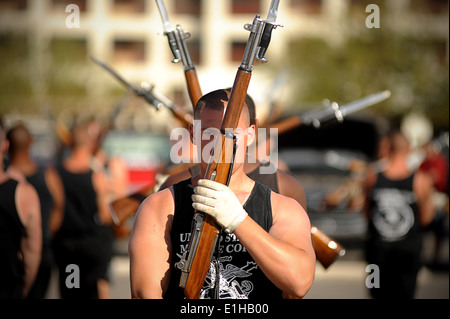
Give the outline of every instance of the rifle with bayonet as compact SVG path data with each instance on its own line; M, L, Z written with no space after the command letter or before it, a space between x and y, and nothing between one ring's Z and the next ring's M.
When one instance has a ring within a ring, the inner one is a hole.
M257 14L252 24L247 24L244 28L250 32L242 62L237 72L221 127L222 134L218 137L216 142L221 143L222 147L214 150L209 162L205 178L227 185L231 176L233 159L236 148L236 137L231 132L236 128L245 99L252 72L254 59L257 58L262 61L266 61L264 54L270 41L270 35L262 42L262 36L265 30L270 31L275 27L275 22L279 0L272 0L268 17L264 21ZM176 265L181 271L180 285L184 290L186 298L195 299L199 297L201 288L206 277L219 235L220 229L212 217L195 211L190 242L180 261ZM264 27L271 24L271 28Z
M175 104L167 98L160 94L154 93L154 86L146 85L140 88L132 84L123 78L118 72L114 70L108 65L104 62L95 57L91 57L92 61L99 65L107 71L116 78L120 82L138 96L143 98L146 102L152 105L158 109L158 110L164 107L170 110L175 117L182 122L186 126L193 123L193 118L191 114L185 111L180 107Z
M269 125L268 128L278 128L278 134L288 131L300 125L310 125L318 129L328 123L334 121L341 123L344 121L344 117L369 106L382 102L391 96L391 92L389 90L385 90L367 96L349 103L339 106L338 103L334 102L325 101L325 107L319 110L313 110L300 115L292 116L278 122Z
M152 105L158 110L164 107L170 110L177 119L187 126L193 122L193 116L185 111L174 103L169 99L160 94L155 93L154 86L139 88L124 79L118 72L114 70L104 62L95 57L91 57L92 60L103 68L116 78L120 82L138 96L142 97L148 103ZM122 225L124 221L134 214L141 203L146 197L154 192L154 185L146 186L131 194L115 200L108 206L115 226L118 227Z
M164 34L168 37L169 45L174 57L172 62L177 63L182 60L184 67L189 95L194 108L198 100L201 96L201 90L196 73L195 68L190 57L189 51L185 41L188 37L179 24L174 28L169 20L167 11L164 4L163 0L156 0L159 11L162 19L164 30ZM311 233L316 253L316 257L326 270L339 255L343 255L345 251L341 246L315 226L311 226ZM264 28L261 38L261 43L257 58L262 62L266 62L264 54L270 42L271 35L274 25L268 23ZM133 199L125 198L117 202L113 203L112 207L118 211L127 207L130 212L137 209L140 203ZM286 72L275 81L272 91L276 90L286 79ZM275 20L277 7L273 6L268 18ZM123 205L119 207L120 202L126 202L128 206ZM132 200L134 204L132 208L130 204ZM290 128L296 127L291 125ZM132 195L139 195L140 193Z
M199 99L201 98L202 94L196 70L194 66L185 40L191 36L189 32L184 32L181 26L179 25L174 26L170 23L167 11L163 0L155 0L162 19L164 30L164 35L167 35L169 46L174 57L172 60L173 63L177 63L181 61L183 63L184 71L190 99L194 109Z

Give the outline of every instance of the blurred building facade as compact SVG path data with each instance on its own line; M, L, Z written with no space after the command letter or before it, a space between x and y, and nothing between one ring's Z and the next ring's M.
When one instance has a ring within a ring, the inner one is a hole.
M32 72L28 71L32 94L40 103L44 103L50 85L45 80L50 64L60 59L59 68L61 72L54 76L54 82L64 82L68 78L87 94L88 99L101 99L109 94L111 89L121 86L87 59L91 55L106 61L134 84L144 80L156 84L156 89L184 104L188 101L182 66L171 63L172 56L163 33L162 22L154 0L0 0L0 36L10 33L23 35L28 47L27 64L32 67ZM370 12L366 12L366 6L371 3L378 4L381 10L381 28L391 23L389 27L397 32L439 41L445 44L444 57L448 64L448 1L438 0L427 1L421 0L372 1L368 0L281 0L277 22L285 26L273 32L272 43L267 55L270 63L262 66L258 65L248 92L257 95L267 90L272 80L265 76L284 63L289 44L299 38L321 38L334 47L343 45L348 37L363 36L367 28L365 21ZM231 86L248 37L248 32L243 29L243 25L251 22L256 14L266 17L270 0L164 0L172 24L179 24L192 35L187 41L204 93L220 87ZM80 10L79 28L69 28L65 22L71 12L65 12L69 4L76 4ZM62 58L48 58L63 45L71 45L73 61Z

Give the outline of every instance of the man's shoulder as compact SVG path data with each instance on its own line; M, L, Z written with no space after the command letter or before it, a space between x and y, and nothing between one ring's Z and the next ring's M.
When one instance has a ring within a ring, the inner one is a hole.
M285 212L291 212L296 213L304 210L300 204L294 199L290 197L286 196L282 194L276 193L272 191L271 194L272 209L275 213L280 211Z
M173 191L174 186L170 186L172 187L169 187L154 193L150 195L142 202L141 206L145 206L152 205L152 206L159 205L168 205L172 199L173 202L173 197L174 189Z
M174 205L175 197L177 193L184 192L191 188L192 188L191 178L187 178L187 179L179 181L176 183L166 188L162 189L157 192L150 195L145 199L141 206L143 205L147 206L156 207L162 206L165 208L172 208L173 211Z
M171 187L160 191L159 191L148 196L141 204L137 211L135 225L139 224L145 227L155 224L159 224L163 225L168 221L169 216L173 215L174 211L173 191Z
M290 197L272 192L271 195L272 206L273 226L271 229L272 234L281 232L282 233L288 231L302 231L310 228L310 221L308 216L306 212L300 204L294 199Z
M190 177L195 176L198 168L198 164L197 166L193 166L189 168L170 175L168 176L162 185L161 184L160 190L162 190L180 182L190 178Z

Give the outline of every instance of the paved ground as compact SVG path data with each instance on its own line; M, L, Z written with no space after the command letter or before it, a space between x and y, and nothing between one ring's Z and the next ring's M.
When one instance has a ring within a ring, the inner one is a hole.
M360 260L348 260L343 258L335 263L327 270L318 265L316 269L316 277L313 285L306 297L308 299L366 299L370 298L368 291L365 285L366 277L370 274L365 272L367 263ZM449 272L433 272L423 266L419 273L416 295L416 299L449 299Z
M352 249L348 249L347 254L339 259L325 271L320 264L317 264L315 281L305 299L369 299L368 291L365 285L365 280L369 273L365 272L367 264L362 257L362 251L357 248ZM416 299L449 299L448 244L448 239L442 249L442 261L446 266L446 270L432 271L426 267L422 267L418 277ZM117 255L112 262L112 267L111 298L118 299L126 299L130 298L129 278L129 261L127 255ZM55 282L53 280L48 294L48 298L58 298ZM429 247L432 243L427 239L424 246ZM121 250L123 250L125 243L121 243ZM428 258L425 253L424 258Z

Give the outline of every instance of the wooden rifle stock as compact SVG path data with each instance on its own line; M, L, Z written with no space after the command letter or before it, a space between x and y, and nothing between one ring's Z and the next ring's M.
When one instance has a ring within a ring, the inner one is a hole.
M185 284L179 283L183 287L184 285L184 292L187 299L195 299L199 297L201 289L210 266L211 259L220 228L209 215L205 215L205 220L203 225L195 252L190 268ZM251 72L239 69L237 73L227 108L221 127L222 132L233 130L237 127L241 111L242 110L251 76ZM228 184L231 173L234 154L230 149L235 147L235 140L223 135L220 135L222 148L220 154L217 154L215 148L213 160L209 163L204 179L212 179L217 182L224 184Z
M215 248L216 241L220 232L220 226L217 225L212 217L206 214L202 214L204 219L204 223L202 227L200 237L186 282L184 285L184 291L186 299L195 299L199 298L200 292L210 266L211 258ZM229 144L225 137L220 135L222 148L220 151L220 160L213 159L210 163L204 178L213 179L217 182L224 184L227 184L230 172L233 169L231 163L233 159L229 156L230 154L229 148L234 146Z
M135 214L143 200L148 196L154 193L154 185L144 187L133 193L127 196L114 200L110 205L110 211L113 218L114 224L116 227L120 227L128 218Z
M292 116L290 117L285 119L269 125L269 129L272 128L277 128L278 130L278 135L279 135L286 132L291 130L301 125L302 121L300 116Z
M198 101L202 96L203 95L200 86L197 74L195 68L191 68L191 69L185 71L185 76L188 89L189 96L194 110Z
M213 218L205 214L205 221L201 230L201 234L184 288L186 298L191 299L195 299L199 297L201 288L203 284L210 265L211 258L220 227L215 222ZM252 74L243 70L238 70L232 92L224 118L221 126L222 132L226 130L234 130L237 126L242 108L244 103L249 82ZM232 168L233 154L229 149L235 147L235 145L230 145L229 139L221 134L222 148L220 154L214 154L214 159L209 165L204 179L213 179L217 182L224 184L228 183Z
M187 299L198 299L206 276L210 266L211 255L214 248L216 239L219 234L219 228L211 216L206 215L204 223L201 232L197 249L184 289L184 294Z
M189 113L182 109L182 108L175 105L172 105L169 109L175 117L176 118L182 122L185 126L188 126L193 123L193 118L192 114Z
M315 226L311 226L311 232L312 238L315 254L316 252L316 258L322 265L326 270L339 256L343 256L345 253L345 249L338 243L332 239Z

